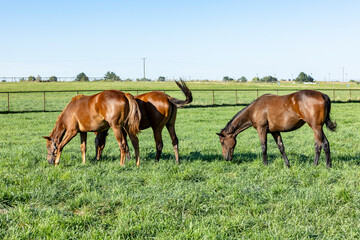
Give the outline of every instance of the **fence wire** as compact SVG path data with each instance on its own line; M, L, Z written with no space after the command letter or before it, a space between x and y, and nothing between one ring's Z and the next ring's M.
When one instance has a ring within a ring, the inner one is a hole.
M69 90L67 91L34 91L0 92L0 113L19 112L62 111L69 102L70 102L71 98L79 94L92 95L104 90ZM204 106L227 105L245 105L250 103L260 96L264 94L286 95L299 90L279 89L238 89L222 90L208 89L206 90L192 90L193 97L193 101L189 106ZM320 89L318 90L328 95L333 102L360 102L360 89ZM180 99L184 99L183 93L179 90L157 90L162 91L173 97ZM151 91L152 90L123 90L126 92L136 95Z

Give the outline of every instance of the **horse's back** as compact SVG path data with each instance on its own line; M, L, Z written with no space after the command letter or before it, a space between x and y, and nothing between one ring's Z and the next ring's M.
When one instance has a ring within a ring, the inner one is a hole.
M271 132L276 131L292 131L302 126L306 122L312 125L323 124L326 114L325 101L322 93L314 90L302 90L288 95L280 96L269 94L264 95L258 98L254 103L253 117L255 120L257 125L261 126L268 125Z
M157 111L161 114L166 117L169 113L169 111L171 103L169 100L168 95L163 92L157 91L154 91L150 92L135 96L135 98L143 102L144 103L149 103L144 105L145 106L149 106L146 108L151 108L150 105L150 103L154 109L155 107Z
M304 121L306 121L310 126L315 125L321 125L324 123L328 110L326 106L326 95L318 91L312 90L302 90L293 94L293 98L295 103L294 105L298 113Z
M255 128L262 128L266 127L271 132L278 132L291 131L301 127L303 123L300 118L296 111L294 111L293 107L290 103L290 95L280 96L270 94L266 94L258 98L252 105L252 123Z
M97 95L94 95L94 98L92 99L94 111L104 117L107 121L112 121L110 120L115 118L115 119L123 121L125 120L128 110L128 101L125 95L126 94L121 91L117 90L107 90L102 92Z
M154 127L161 125L162 126L166 124L173 115L173 113L177 109L173 107L173 103L169 102L169 97L166 93L158 91L154 91L146 93L135 96L136 99L141 110L142 115L140 127L141 129L145 129L151 126Z
M74 125L76 124L80 131L96 131L108 129L109 125L116 124L125 120L127 112L127 101L124 93L120 91L116 90L107 90L96 94L89 96L80 95L73 98L71 102L68 107L69 123L74 121L77 123L71 123Z
M135 96L136 99L139 99L145 102L153 102L151 103L160 102L164 102L168 103L169 102L168 97L169 96L165 93L160 91L153 91L151 92L150 92L142 94Z

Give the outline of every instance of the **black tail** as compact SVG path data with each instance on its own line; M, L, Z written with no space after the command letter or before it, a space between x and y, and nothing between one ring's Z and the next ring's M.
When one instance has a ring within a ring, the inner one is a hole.
M323 94L323 97L325 101L326 115L325 123L327 128L332 131L335 131L337 126L336 121L332 122L330 118L331 105L331 101L327 94Z
M179 87L186 97L186 100L181 100L171 97L169 97L169 101L170 101L178 107L181 107L192 102L192 100L193 100L191 91L187 86L184 81L180 79L180 83L177 81L174 82L177 84L178 88Z

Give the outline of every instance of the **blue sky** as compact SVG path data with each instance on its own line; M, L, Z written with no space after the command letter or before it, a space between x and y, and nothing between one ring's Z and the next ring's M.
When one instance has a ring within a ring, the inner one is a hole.
M170 78L201 79L217 80L225 76L238 78L244 75L249 79L258 76L274 75L278 78L294 78L302 71L312 75L317 80L329 79L334 80L343 80L343 68L346 79L360 79L360 1L341 0L285 1L276 0L268 1L255 0L251 1L214 1L210 0L156 1L113 1L109 0L95 1L21 1L17 0L9 1L1 0L0 29L0 76L74 76L83 71L89 76L102 76L108 71L113 71L122 78L139 78L143 77L142 58L146 58L146 77L156 79L161 75Z

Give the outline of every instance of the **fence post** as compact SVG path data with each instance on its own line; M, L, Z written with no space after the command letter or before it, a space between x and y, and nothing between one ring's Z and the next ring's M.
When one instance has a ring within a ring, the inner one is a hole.
M349 89L349 99L351 102L351 89Z
M235 92L236 94L236 104L238 104L237 89Z
M333 89L333 101L335 101L335 89Z
M43 93L43 101L44 113L46 111L45 102L45 90Z
M259 92L259 90L256 90L257 94L257 98L258 98Z
M10 93L8 91L7 95L8 107L8 112L10 112L10 106L9 101L10 103L9 98L10 100L9 95Z
M212 105L214 105L214 90L212 90L213 95L212 98Z

